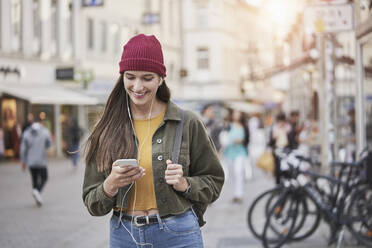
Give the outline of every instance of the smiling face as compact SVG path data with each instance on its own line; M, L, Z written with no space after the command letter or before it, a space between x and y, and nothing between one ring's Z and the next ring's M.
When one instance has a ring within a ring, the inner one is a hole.
M162 80L158 74L152 72L140 71L125 71L123 79L124 83L125 90L127 91L131 101L133 103L137 106L145 106L151 104L151 102L156 95L158 87L162 84Z

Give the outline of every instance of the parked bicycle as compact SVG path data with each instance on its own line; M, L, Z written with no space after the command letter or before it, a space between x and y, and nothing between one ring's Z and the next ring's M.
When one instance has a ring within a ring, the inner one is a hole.
M329 244L338 241L339 247L342 242L344 227L347 227L357 240L368 247L372 247L372 186L369 180L371 176L368 165L372 155L369 153L357 162L353 163L332 163L333 168L337 168L332 175L328 176L308 170L301 169L301 162L312 164L310 160L296 155L297 165L288 159L294 154L286 154L276 151L276 155L287 164L288 170L283 174L283 179L278 186L259 195L251 205L248 212L248 225L254 236L263 242L264 247L280 247L285 243L297 241L307 238L316 231L322 218L329 224L331 231ZM255 216L265 217L263 221L255 220ZM263 211L260 215L257 211Z

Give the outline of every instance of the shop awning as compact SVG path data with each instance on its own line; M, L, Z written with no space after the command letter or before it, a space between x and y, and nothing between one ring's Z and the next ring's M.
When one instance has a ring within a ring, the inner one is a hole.
M95 98L73 90L64 87L57 84L37 84L39 85L31 84L6 84L0 83L0 94L7 94L19 98L26 100L33 104L54 104L77 105L94 105L98 104L98 100Z
M258 104L251 103L240 101L230 101L226 103L226 105L233 109L234 109L247 113L261 113L265 111L264 107L262 105Z

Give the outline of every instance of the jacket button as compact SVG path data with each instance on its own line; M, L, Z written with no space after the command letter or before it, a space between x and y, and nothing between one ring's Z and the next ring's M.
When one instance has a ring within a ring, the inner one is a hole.
M163 198L161 199L162 203L166 203L167 201L167 199L165 198Z
M155 141L159 144L163 143L162 142L162 139L158 139Z
M163 156L161 155L160 154L157 158L157 160L162 161L163 160Z

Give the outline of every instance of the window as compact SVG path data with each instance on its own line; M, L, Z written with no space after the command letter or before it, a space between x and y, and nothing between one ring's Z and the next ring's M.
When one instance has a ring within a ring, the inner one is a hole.
M21 26L21 13L22 15L21 8L21 1L19 0L12 0L11 3L11 27L12 31L11 32L11 36L12 50L15 51L19 51L21 47L21 31L22 33Z
M41 28L40 9L40 5L39 0L34 0L33 3L33 38L32 45L33 53L36 54L40 54L41 50Z
M58 21L57 8L57 1L55 0L53 0L51 4L51 16L50 14L51 22L51 55L54 56L57 54L57 32L58 28L57 25Z
M94 26L93 19L89 18L88 21L87 25L88 25L87 29L88 33L87 36L88 48L91 50L95 49L94 48Z
M67 54L71 55L72 53L73 42L74 32L73 34L74 30L73 25L74 25L73 14L73 9L72 11L73 5L71 0L70 0L68 4L68 7L66 15L66 28L65 32L66 38L67 45L66 43Z
M170 0L169 3L169 19L168 23L169 27L169 33L172 34L174 29L174 21L175 23L173 10L174 8L174 4L173 6L174 1Z
M197 49L197 68L200 70L205 70L209 69L209 49L204 47L201 47Z
M116 24L114 24L110 26L110 30L112 38L112 44L113 46L112 51L114 55L118 54L120 50L120 39L119 26Z
M200 5L202 6L198 6L198 8L196 10L196 23L197 27L207 27L208 25L208 11L206 6L204 5Z
M107 24L105 22L101 22L101 29L100 27L101 31L101 50L102 52L106 52L107 48Z

